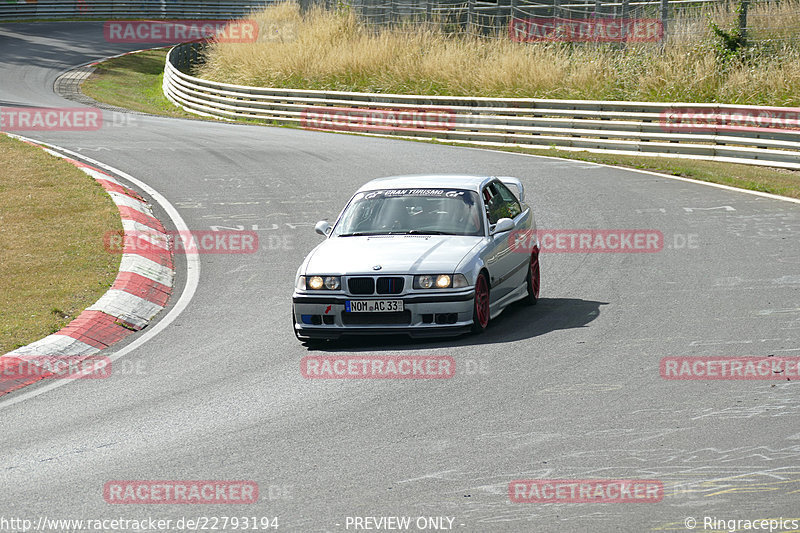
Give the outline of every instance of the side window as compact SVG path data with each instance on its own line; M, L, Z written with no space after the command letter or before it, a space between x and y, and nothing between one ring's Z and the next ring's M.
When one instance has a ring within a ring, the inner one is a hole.
M496 182L495 184L499 194L502 198L507 210L507 217L513 219L522 212L520 204L512 192L501 182Z
M521 213L521 207L515 196L506 186L499 182L493 182L486 187L483 192L487 210L487 217L490 224L496 224L500 218L513 218Z

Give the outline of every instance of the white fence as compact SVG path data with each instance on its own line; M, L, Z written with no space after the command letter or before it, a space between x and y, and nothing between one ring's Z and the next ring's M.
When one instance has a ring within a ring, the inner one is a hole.
M172 102L192 113L224 119L247 118L294 125L312 129L350 131L376 135L436 139L449 142L490 145L538 147L702 159L800 169L800 109L704 104L676 104L641 102L591 101L401 95L249 87L209 81L184 73L196 57L198 44L178 45L170 51L165 65L163 91Z

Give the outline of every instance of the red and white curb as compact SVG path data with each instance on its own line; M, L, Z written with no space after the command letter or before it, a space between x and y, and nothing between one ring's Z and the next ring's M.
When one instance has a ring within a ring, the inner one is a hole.
M101 298L62 329L40 340L0 356L0 397L43 378L33 376L20 379L2 380L2 372L6 365L16 366L20 362L14 356L36 356L36 360L71 356L78 360L83 356L91 356L146 326L165 306L171 294L175 271L168 236L162 224L153 214L151 206L136 192L126 187L106 172L14 135L8 135L37 147L74 165L93 178L104 188L118 207L126 237L118 275L113 285ZM144 248L129 240L132 234L158 246L148 246L146 253L136 252Z

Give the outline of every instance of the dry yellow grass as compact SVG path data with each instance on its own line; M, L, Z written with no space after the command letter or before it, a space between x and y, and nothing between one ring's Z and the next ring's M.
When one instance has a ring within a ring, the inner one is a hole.
M0 221L0 354L39 339L61 328L84 309L96 301L108 288L116 277L121 256L104 252L102 235L111 230L121 230L121 222L117 208L105 191L90 177L72 165L43 151L0 134Z
M251 44L217 43L208 51L207 62L196 74L210 79L246 85L403 93L552 98L712 102L770 105L800 105L800 49L796 42L800 31L800 1L792 0L778 4L759 4L750 11L751 35L757 43L749 62L718 62L707 21L674 20L670 26L672 36L665 47L650 43L629 46L622 50L615 46L575 45L556 43L518 44L505 39L484 39L463 35L450 36L437 27L400 27L375 33L362 26L352 13L314 10L302 17L295 3L282 3L254 14L267 38ZM726 7L716 7L708 13L720 26L732 28L736 15Z

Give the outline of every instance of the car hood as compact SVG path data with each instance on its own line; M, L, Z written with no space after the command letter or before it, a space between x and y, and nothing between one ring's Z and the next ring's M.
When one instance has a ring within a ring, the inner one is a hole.
M317 247L310 255L307 261L305 273L309 275L318 274L379 274L453 273L460 262L483 238L479 236L450 236L385 235L373 236L331 237ZM373 268L378 265L382 266L378 271Z

